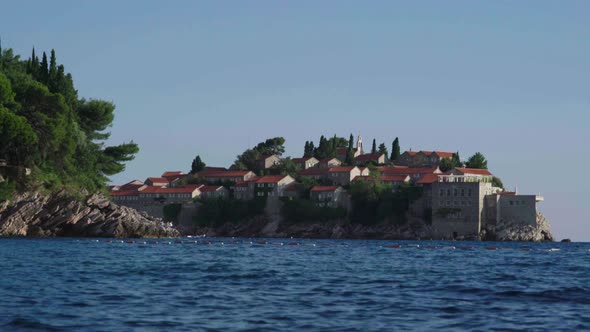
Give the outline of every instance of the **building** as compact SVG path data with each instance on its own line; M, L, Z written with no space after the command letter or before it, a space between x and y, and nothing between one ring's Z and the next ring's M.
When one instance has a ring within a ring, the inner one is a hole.
M338 185L348 185L356 177L361 175L361 172L358 166L341 166L339 167L332 167L328 169L327 176L326 178L330 180L333 184Z
M440 163L443 158L452 158L454 152L434 151L406 151L397 159L397 164L404 166L417 167L438 167Z
M411 182L415 183L416 182L425 175L430 174L442 174L442 171L438 167L426 168L397 167L396 166L392 167L378 167L377 170L381 172L382 176L395 175L406 175L410 176Z
M245 181L257 175L251 171L233 170L228 171L212 171L204 173L203 172L199 173L199 177L205 181L212 183L221 182L231 182L236 183L241 181Z
M336 158L327 158L319 161L319 165L318 163L319 168L326 168L339 166L343 163L338 159Z
M485 197L486 217L486 224L490 225L494 227L499 223L516 224L523 225L536 226L537 208L537 203L545 200L541 195L520 195L516 192L498 192Z
M254 185L254 197L281 197L285 196L284 191L288 186L295 182L295 179L288 175L273 175L269 176L263 176L254 181L252 181Z
M292 161L299 166L300 169L303 170L318 166L319 162L320 161L313 157L304 157L300 158L293 158Z
M354 161L355 165L365 165L369 163L380 164L385 164L387 160L387 157L382 153L371 153L369 154L363 154L356 157L355 157Z
M170 187L174 187L179 185L181 179L189 175L185 174L181 171L165 171L161 176L161 178L163 178L167 179L169 183L168 186Z
M229 191L226 187L217 185L206 185L204 186L203 186L199 189L201 193L201 198L206 199L225 198L229 198Z
M281 160L279 156L274 154L272 155L265 155L260 157L257 161L257 170L264 170L269 169L276 165L280 164Z
M145 184L149 186L165 187L169 185L169 183L168 179L161 177L150 177L146 179Z
M139 199L145 201L156 201L166 202L167 204L174 203L182 203L190 200L196 197L199 197L201 193L200 189L205 185L188 185L180 187L172 188L161 187L155 186L149 186L138 192Z
M479 177L447 175L438 175L437 181L431 184L432 196L432 224L434 236L437 238L449 239L464 238L478 238L482 225L485 221L484 214L484 200L486 195L491 195L493 189L490 182L484 181Z
M322 207L344 207L346 204L346 198L345 200L346 191L340 186L313 186L310 191L310 199L315 202L316 205Z
M255 182L260 177L252 177L245 181L241 181L234 184L231 188L233 192L233 198L240 200L250 200L254 198L254 194Z
M298 175L303 178L313 179L314 180L319 181L327 178L328 170L330 169L326 168L310 168L300 171L299 171Z

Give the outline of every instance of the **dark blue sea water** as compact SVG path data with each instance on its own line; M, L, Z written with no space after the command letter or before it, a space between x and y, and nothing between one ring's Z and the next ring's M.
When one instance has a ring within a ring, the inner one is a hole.
M497 331L530 330L590 330L590 244L560 244L370 241L304 240L184 239L182 243L147 240L147 244L121 243L117 240L59 239L0 239L0 331L214 331L218 330L267 331L283 330L320 331L493 330Z

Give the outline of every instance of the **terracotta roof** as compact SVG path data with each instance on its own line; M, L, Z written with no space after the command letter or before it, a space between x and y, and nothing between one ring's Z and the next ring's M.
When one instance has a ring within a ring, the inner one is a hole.
M435 153L442 158L453 158L451 157L455 154L453 152L435 151L419 151L428 156L429 156L433 153Z
M303 157L301 158L295 158L291 159L293 162L298 163L306 162L311 159L316 159L313 157Z
M516 192L512 192L504 191L505 192L501 192L497 193L498 195L503 196L516 196L517 194Z
M215 172L209 172L201 175L204 177L242 177L246 175L252 171L217 171Z
M166 171L160 176L164 178L171 177L177 177L183 174L183 172L181 171Z
M373 154L366 154L360 155L355 158L355 161L367 161L378 160L381 156L385 156L384 155L383 153L375 153Z
M236 182L234 185L234 187L248 187L248 186L251 181L239 181L241 182Z
M110 192L110 195L113 196L138 196L139 192L136 190L127 190L123 191L119 190L119 191Z
M169 183L169 180L165 178L161 177L149 177L146 181L148 180L152 182L153 183Z
M420 184L431 184L437 182L438 182L438 174L425 174L415 183Z
M163 194L186 193L193 193L196 189L200 190L205 186L201 184L195 184L193 185L188 185L180 187L168 188L164 188L153 186L149 186L142 191L142 193L152 193Z
M360 176L356 176L352 179L353 183L355 181L363 180L361 181L370 181L373 179L369 176L365 176L359 175Z
M456 168L454 169L458 171L461 173L466 174L481 175L492 176L492 173L490 172L486 169L482 169L466 168Z
M410 168L407 166L377 166L376 169L381 172L386 172L389 170L394 170L405 169Z
M225 187L221 186L204 186L199 189L202 192L214 192L219 190Z
M321 163L326 163L333 160L341 161L337 158L335 157L333 158L325 158L320 160Z
M283 190L288 191L298 191L302 189L302 184L300 183L293 183L289 185Z
M341 187L339 186L315 186L311 188L311 192L332 192Z
M358 168L355 166L340 166L338 167L332 167L328 169L328 172L331 173L339 173L348 172L352 171L354 168Z
M267 176L263 176L259 178L256 182L257 183L277 183L287 177L289 175L271 175Z
M398 175L384 175L381 177L381 181L384 182L404 182L408 180L408 175L402 174Z
M418 152L414 151L405 151L404 154L407 154L411 156L415 156Z
M406 168L390 167L390 168L382 171L383 175L402 174L406 174L408 175L413 174L435 174L435 172L439 169L437 168Z
M297 174L301 175L322 175L327 173L329 169L325 168L307 168L309 169L302 170Z
M337 154L339 155L343 155L348 153L348 147L340 147L338 148L337 149ZM358 149L354 148L352 149L353 153Z

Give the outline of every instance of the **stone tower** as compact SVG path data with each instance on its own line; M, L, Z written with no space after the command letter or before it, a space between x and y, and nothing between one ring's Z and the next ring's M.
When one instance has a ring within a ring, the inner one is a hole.
M357 139L357 145L356 147L359 154L364 154L362 146L362 137L359 135Z

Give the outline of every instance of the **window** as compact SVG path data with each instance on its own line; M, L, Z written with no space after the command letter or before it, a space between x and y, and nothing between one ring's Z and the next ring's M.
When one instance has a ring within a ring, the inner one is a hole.
M468 196L471 197L472 195L472 190L470 189L468 189Z
M447 196L451 196L451 193L450 189L447 189Z
M444 190L442 189L440 189L439 194L439 196L444 196Z
M511 200L510 203L510 205L514 205L514 201Z
M461 196L465 196L465 190L463 189L461 189Z
M458 195L458 191L455 187L454 192L455 193L453 193L455 197Z

